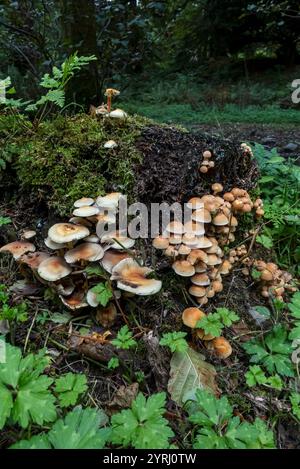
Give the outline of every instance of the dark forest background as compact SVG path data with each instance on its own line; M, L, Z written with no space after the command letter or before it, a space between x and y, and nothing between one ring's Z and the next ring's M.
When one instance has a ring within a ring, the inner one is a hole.
M225 109L230 114L248 106L263 106L266 114L268 106L276 106L277 112L281 109L296 110L290 98L292 80L299 78L300 49L299 45L300 15L299 0L282 1L262 0L166 0L162 1L140 0L1 0L0 13L0 78L10 76L17 91L23 98L33 98L38 95L40 77L75 51L80 55L96 54L98 60L90 64L69 87L68 94L73 101L87 106L91 103L100 104L103 100L103 91L106 86L113 86L121 90L121 98L129 109L167 120L183 112L183 119L189 112L203 115L203 109Z

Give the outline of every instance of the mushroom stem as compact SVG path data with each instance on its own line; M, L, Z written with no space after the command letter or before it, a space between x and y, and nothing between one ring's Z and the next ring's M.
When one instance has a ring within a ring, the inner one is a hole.
M111 110L111 102L112 100L111 95L108 95L107 98L107 109L109 113Z

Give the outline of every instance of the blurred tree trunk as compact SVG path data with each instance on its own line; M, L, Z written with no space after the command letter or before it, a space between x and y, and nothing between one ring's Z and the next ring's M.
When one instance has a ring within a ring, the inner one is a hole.
M67 56L77 51L79 56L86 56L94 54L99 59L99 55L97 46L96 25L96 13L94 0L57 0L60 2L62 30L63 34L63 49ZM67 94L70 100L83 105L87 108L91 103L95 104L99 103L100 97L100 90L98 66L99 62L94 61L88 66L83 68L79 75L71 81Z

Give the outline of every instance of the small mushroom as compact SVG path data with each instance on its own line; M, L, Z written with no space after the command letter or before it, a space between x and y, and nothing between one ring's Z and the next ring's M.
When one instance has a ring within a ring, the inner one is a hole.
M212 183L212 187L211 185L214 195L215 195L222 192L223 191L223 187L222 184L218 183L214 183L213 185Z
M223 337L217 337L212 340L212 346L214 351L219 358L224 359L228 358L232 353L232 348L229 342Z
M63 258L55 256L45 259L38 267L38 273L41 278L50 282L54 282L69 275L72 270Z
M22 255L19 259L21 263L28 265L32 270L37 270L39 266L42 262L50 257L48 253L35 251L37 252L35 252Z
M195 269L191 263L186 260L179 260L175 262L174 262L172 266L173 269L177 275L185 277L190 277L194 275L195 273Z
M68 264L73 264L77 262L82 261L95 262L103 258L104 254L104 250L99 244L91 242L85 242L66 252L64 256L65 259Z
M17 260L24 254L28 252L33 252L37 249L36 248L33 244L27 241L15 241L1 247L0 252L8 252L12 254L14 259Z
M105 253L102 259L101 260L101 264L105 271L106 271L111 274L114 267L115 266L121 261L125 259L130 258L130 256L127 252L108 249Z
M107 88L105 92L105 96L107 97L107 110L109 114L111 111L112 98L119 95L120 93L120 91L113 88Z
M110 149L117 148L118 146L118 145L114 140L110 140L106 142L105 142L103 146L106 149Z
M182 320L184 324L185 325L193 329L196 328L196 323L200 320L207 315L200 309L195 307L189 307L184 310L182 314Z
M112 270L111 280L117 280L117 288L142 296L155 294L161 289L162 283L161 281L154 279L149 279L145 277L153 271L147 267L141 267L136 261L131 258L120 261Z
M77 217L90 217L99 213L99 208L95 206L91 205L87 205L89 206L82 206L78 208L77 208L73 211L73 215Z
M79 199L74 202L74 206L75 208L79 208L85 206L89 206L93 205L95 201L94 200L93 198L84 197L80 199Z
M169 245L169 239L161 236L157 236L159 237L154 238L152 244L155 249L162 250L166 249Z
M87 227L80 225L74 225L70 223L57 223L50 228L48 232L48 237L56 243L60 244L67 243L81 239L87 237L90 233Z

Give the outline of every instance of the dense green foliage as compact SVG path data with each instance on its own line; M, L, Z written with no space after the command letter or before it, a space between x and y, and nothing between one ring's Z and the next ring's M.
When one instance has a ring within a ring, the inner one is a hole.
M92 197L104 193L111 181L114 189L118 189L131 195L134 181L133 165L140 160L140 156L134 145L136 139L142 126L146 122L141 118L129 118L123 123L115 122L111 120L98 120L83 114L71 118L61 116L41 124L35 132L32 128L30 122L26 122L27 129L23 127L24 134L16 137L5 145L5 122L10 126L10 118L4 116L0 118L2 131L0 135L4 140L4 144L1 148L0 155L7 152L12 145L15 150L13 163L19 183L23 187L47 199L49 205L61 214L69 213L74 200L87 195ZM103 148L104 143L112 138L117 142L118 148L111 150Z

